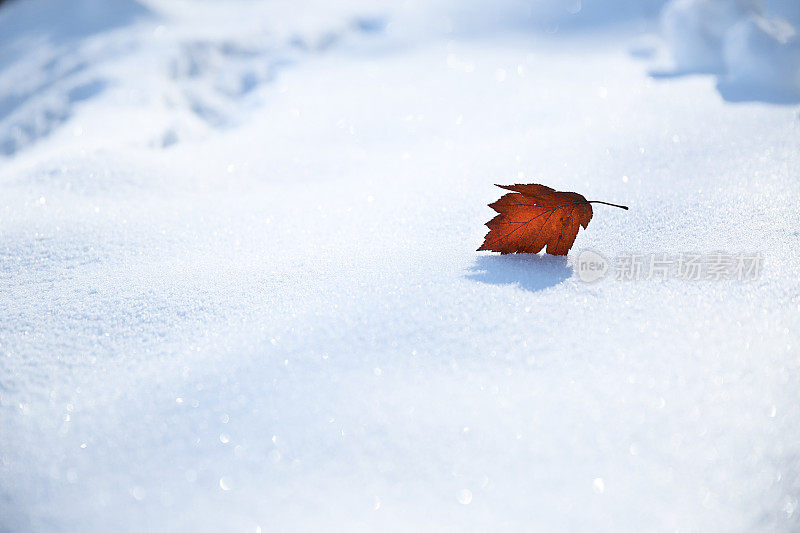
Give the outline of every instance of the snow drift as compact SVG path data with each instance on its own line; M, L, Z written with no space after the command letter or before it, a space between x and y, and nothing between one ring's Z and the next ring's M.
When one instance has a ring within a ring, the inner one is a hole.
M720 92L728 99L737 100L755 99L790 102L800 100L800 37L796 31L800 22L800 9L797 2L782 0L765 4L756 0L674 0L665 6L661 18L661 27L673 59L675 73L713 73L718 75Z

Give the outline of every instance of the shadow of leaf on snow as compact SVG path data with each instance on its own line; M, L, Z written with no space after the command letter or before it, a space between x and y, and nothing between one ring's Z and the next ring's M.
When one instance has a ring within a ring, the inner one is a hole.
M568 265L566 256L553 256L533 254L511 254L507 255L483 255L476 258L476 261L465 278L482 283L497 285L516 285L525 290L536 292L558 285L573 275L573 267Z

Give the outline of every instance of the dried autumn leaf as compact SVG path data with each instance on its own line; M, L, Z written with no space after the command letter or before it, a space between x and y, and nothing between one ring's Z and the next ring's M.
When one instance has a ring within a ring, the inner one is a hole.
M496 251L502 254L515 253L537 253L547 246L546 253L554 255L566 255L574 242L581 225L586 229L593 214L591 203L600 203L622 208L628 210L626 206L597 201L587 201L585 197L577 193L556 191L549 187L538 184L517 184L507 186L501 185L497 186L514 192L503 195L499 200L488 205L500 213L487 223L489 231L482 246L477 250L487 250Z

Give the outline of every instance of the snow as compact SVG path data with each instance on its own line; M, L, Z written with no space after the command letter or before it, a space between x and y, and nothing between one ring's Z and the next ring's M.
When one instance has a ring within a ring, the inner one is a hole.
M765 4L756 0L672 0L663 10L661 21L665 37L668 42L676 73L709 72L720 74L720 90L726 98L733 100L770 100L778 102L800 102L800 41L796 27L800 22L800 4L792 0L780 0Z
M374 531L796 531L800 525L800 389L800 268L796 222L800 160L800 110L788 97L776 103L771 88L790 89L791 46L776 38L779 29L745 14L719 36L724 73L748 98L733 98L713 76L648 76L676 41L666 31L663 48L650 32L659 26L659 2L550 3L531 9L523 2L312 3L300 10L290 2L76 1L71 11L55 0L11 0L0 5L0 233L0 531ZM537 182L632 207L628 212L600 205L567 258L478 253L498 190L492 183ZM574 262L582 249L610 258L626 253L762 252L765 268L756 281L579 281ZM643 38L658 44L652 60L628 52ZM766 8L793 27L790 2Z

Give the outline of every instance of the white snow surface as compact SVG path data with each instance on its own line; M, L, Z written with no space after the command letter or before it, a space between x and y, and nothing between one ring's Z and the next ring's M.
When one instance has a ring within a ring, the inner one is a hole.
M670 49L674 68L677 73L708 72L720 74L720 89L727 98L733 100L765 99L780 102L800 102L800 37L797 30L800 25L800 3L796 0L773 0L767 3L757 0L672 0L663 10L661 20L662 30Z
M709 76L651 78L647 65L629 54L633 42L657 27L660 2L469 2L287 2L156 0L9 0L0 7L0 532L55 531L800 531L800 186L800 120L797 104L729 101ZM567 258L478 253L500 183L537 182L632 207L628 212L600 205ZM762 252L764 269L756 281L581 281L574 272L575 257L585 248L611 258L623 253ZM731 38L746 57L763 26L756 21ZM759 53L780 63L783 52L765 46ZM730 74L748 78L748 66Z

